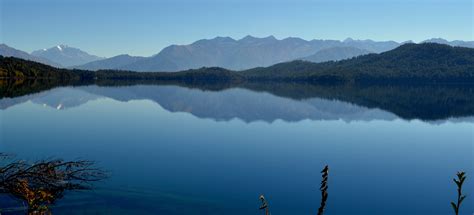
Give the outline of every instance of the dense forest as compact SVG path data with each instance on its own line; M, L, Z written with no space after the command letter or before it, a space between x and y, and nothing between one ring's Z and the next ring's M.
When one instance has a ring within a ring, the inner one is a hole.
M257 68L241 72L247 79L260 80L289 80L345 82L364 82L368 81L387 82L474 82L474 49L450 46L432 43L426 43L424 44L405 44L393 50L379 54L373 54L365 55L346 60L335 62L318 63L313 63L302 61L296 61L278 64L267 68Z
M184 81L188 82L197 81L222 82L226 82L235 81L243 79L243 77L232 71L217 67L212 67L208 68L193 69L179 72L136 72L126 71L104 70L100 70L96 72L96 76L98 80L151 80L174 81Z
M60 69L34 62L11 57L0 57L0 78L7 79L47 79L70 80L143 80L197 82L229 82L278 81L322 83L344 83L373 82L406 83L466 82L470 83L474 82L474 49L429 43L422 44L405 44L393 50L379 54L370 54L336 62L314 63L303 61L296 61L277 64L269 67L252 69L243 71L233 71L216 67L195 69L178 72L139 72L108 70L100 70L96 72L81 70L72 70Z
M53 79L62 80L85 79L91 79L94 77L94 73L89 71L79 70L73 70L61 69L35 62L21 59L13 57L6 57L0 56L0 78L21 79Z

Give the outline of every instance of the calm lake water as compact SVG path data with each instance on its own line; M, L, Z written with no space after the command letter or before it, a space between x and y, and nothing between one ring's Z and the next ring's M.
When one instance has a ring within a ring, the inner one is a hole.
M273 215L283 214L296 215L317 214L320 198L319 185L321 178L320 171L327 163L330 167L327 214L453 214L450 204L456 197L456 187L452 180L458 170L464 170L469 175L464 190L468 196L462 207L462 214L474 214L474 100L472 87L370 87L366 88L295 86L250 86L214 88L164 85L101 86L62 87L0 100L0 151L16 154L17 158L33 160L51 157L70 159L80 158L97 161L99 166L110 172L111 178L96 185L93 191L69 193L53 209L54 214L261 214L259 196L265 194ZM4 196L0 200L0 208L11 208L1 214L23 214L13 210L21 204Z

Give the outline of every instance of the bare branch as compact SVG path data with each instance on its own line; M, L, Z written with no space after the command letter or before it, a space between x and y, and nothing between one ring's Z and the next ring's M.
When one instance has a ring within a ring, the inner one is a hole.
M66 162L60 159L48 159L29 164L23 161L12 161L4 166L0 166L0 193L5 193L24 201L27 204L30 211L38 211L47 210L49 205L53 204L57 199L61 198L65 191L91 189L92 182L96 182L107 178L107 173L96 167L94 162L85 160L69 161ZM3 157L3 161L12 157ZM0 154L1 157L5 154Z

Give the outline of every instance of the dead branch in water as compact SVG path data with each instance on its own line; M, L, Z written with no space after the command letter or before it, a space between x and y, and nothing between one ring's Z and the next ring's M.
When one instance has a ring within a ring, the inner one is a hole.
M0 193L8 194L27 203L29 214L50 214L49 206L55 203L56 200L62 198L65 191L78 190L86 190L92 188L92 183L106 178L107 176L104 171L96 167L94 162L85 160L69 161L64 161L60 159L53 159L49 160L42 160L31 164L24 161L18 160L10 162L4 166L0 166ZM5 160L11 158L0 155Z
M329 168L327 164L321 172L322 174L322 179L320 188L321 194L321 200L320 207L318 210L318 215L323 215L325 209L326 203L328 196L327 190L328 188L328 178Z

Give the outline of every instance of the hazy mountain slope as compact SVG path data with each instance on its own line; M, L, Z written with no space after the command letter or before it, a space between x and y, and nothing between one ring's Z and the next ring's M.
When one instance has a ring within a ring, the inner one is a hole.
M8 46L5 44L0 44L0 55L6 57L14 57L26 60L28 60L37 62L56 67L60 67L62 66L58 64L51 61L47 59L31 55L23 51L18 50Z
M379 53L391 50L401 45L402 44L394 41L385 41L381 42L370 40L355 40L351 38L348 38L342 42L344 46L354 47L357 48L369 51L370 52Z
M354 57L371 53L369 51L353 47L332 47L334 48L329 48L321 50L314 54L307 57L300 59L303 60L313 62L315 63L331 61L337 61L347 59Z
M32 52L31 55L41 57L64 66L65 67L69 67L73 66L80 65L94 61L103 59L103 58L93 55L87 53L77 48L70 47L65 45L60 45L47 49L39 50Z
M333 47L354 47L368 50L372 52L380 52L390 50L400 45L394 41L382 42L377 42L369 40L347 40L343 41L331 40L314 40L308 41L298 38L288 38L279 40L272 36L261 38L247 36L239 40L236 40L229 37L218 37L208 40L200 40L188 45L173 45L167 47L157 54L153 56L122 67L120 69L136 71L166 71L170 72L203 67L211 67L215 66L235 70L243 70L252 68L269 66L278 63L285 62L309 56L321 50Z
M113 57L91 62L81 65L77 66L73 66L72 68L90 70L95 71L103 69L119 69L126 65L134 63L141 60L145 58L146 57L141 57L126 55L119 55Z
M452 46L457 46L461 47L474 48L474 41L462 41L460 40L448 41L444 39L440 38L434 38L423 41L422 43L433 43L444 44Z

